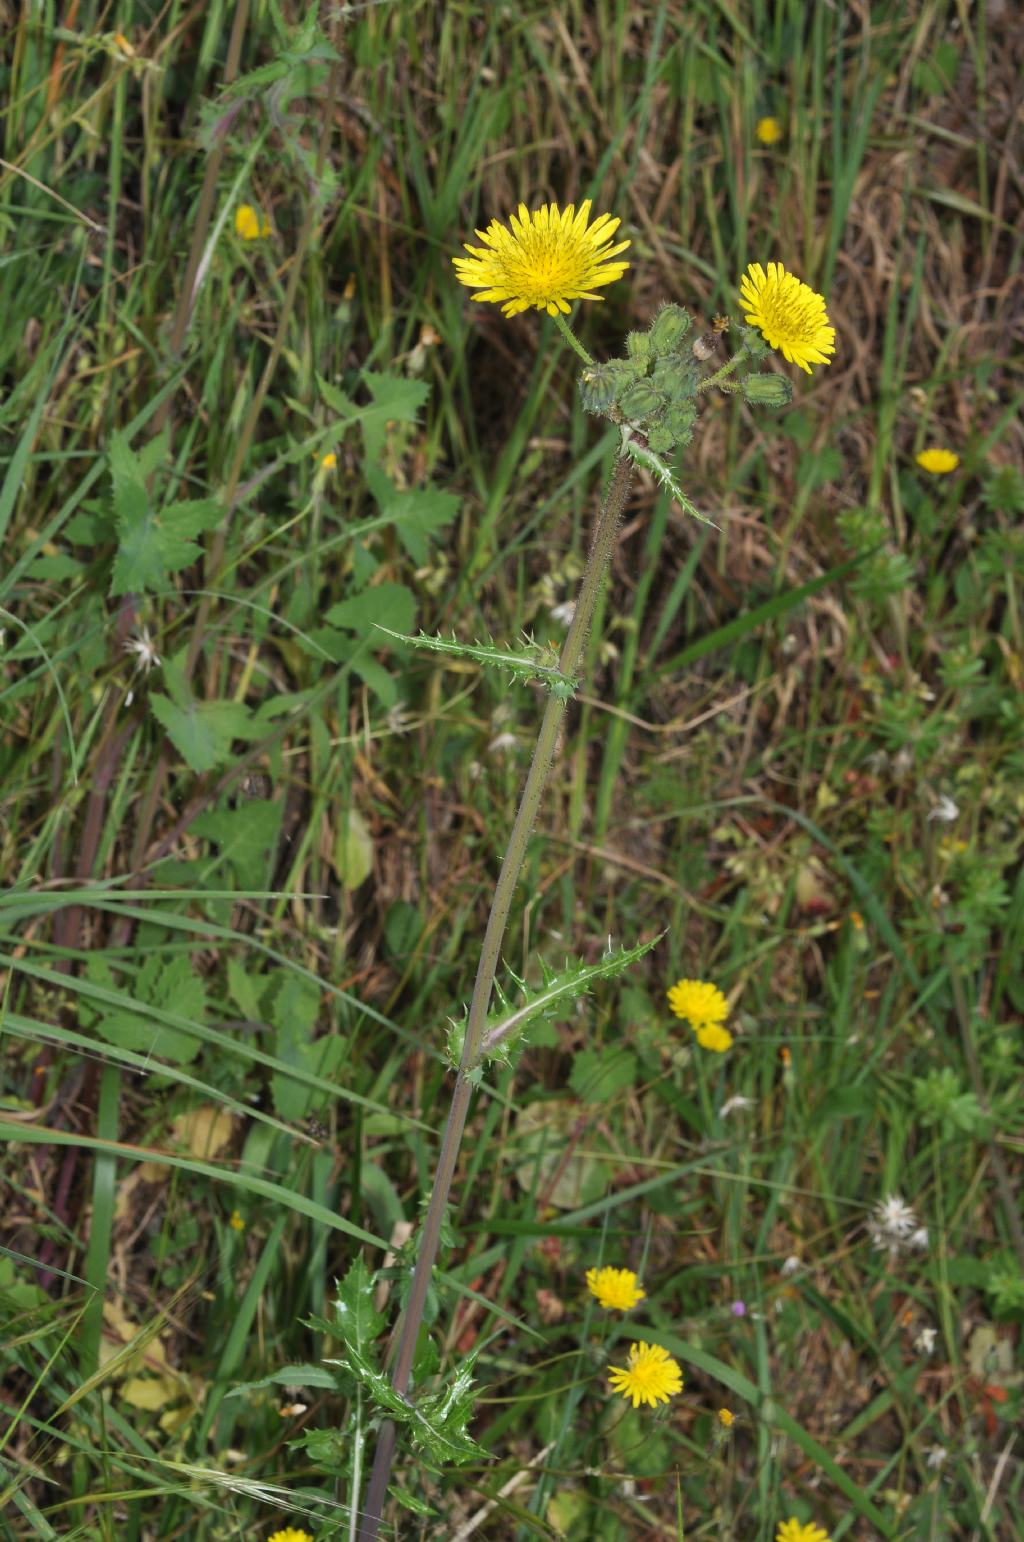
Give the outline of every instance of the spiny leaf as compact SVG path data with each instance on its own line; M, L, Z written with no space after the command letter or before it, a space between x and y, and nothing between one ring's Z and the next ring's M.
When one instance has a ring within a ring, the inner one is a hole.
M490 1013L485 1021L480 1050L476 1064L491 1056L507 1063L511 1047L523 1033L529 1023L537 1018L556 1020L566 1014L569 1003L590 990L597 981L616 977L656 946L660 936L631 948L610 949L595 963L589 965L577 960L555 974L542 962L543 984L539 989L527 991L524 982L513 975L515 982L525 994L520 1004L514 1008L496 983L495 990L500 1009ZM449 1055L460 1043L464 1030L464 1024L454 1024L448 1038Z
M545 663L545 659L558 659L555 653L528 639L519 647L499 648L490 643L467 644L458 642L453 636L450 640L421 633L415 638L378 625L378 629L385 632L395 640L409 646L452 656L469 658L487 667L496 667L508 670L513 677L523 679L536 678L555 694L566 700L574 694L578 681L561 673L555 663Z
M632 439L624 437L624 449L634 461L652 472L680 505L684 512L713 528L720 530L719 526L701 513L686 496L675 479L670 469L650 450L642 446Z
M414 1447L424 1450L440 1465L487 1460L487 1453L464 1432L472 1411L473 1397L469 1368L464 1365L450 1382L415 1403L410 1402L394 1391L388 1379L352 1343L346 1343L341 1358L327 1360L325 1364L337 1366L361 1384L369 1394L378 1411L386 1413L396 1422L408 1426Z

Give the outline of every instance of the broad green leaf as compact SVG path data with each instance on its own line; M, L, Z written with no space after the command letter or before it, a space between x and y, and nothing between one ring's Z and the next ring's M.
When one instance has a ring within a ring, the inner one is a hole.
M307 982L291 974L285 974L272 1000L271 1015L276 1029L274 1050L278 1059L300 1070L328 1079L332 1077L344 1054L344 1041L336 1036L314 1037L320 1002L320 993ZM271 1078L271 1089L275 1110L281 1118L297 1123L308 1114L316 1099L313 1089L281 1072L275 1072Z
M400 633L407 631L416 616L417 600L406 586L392 582L384 582L364 590L359 594L335 604L327 612L324 618L330 625L362 633L369 633L375 626L388 628ZM383 639L378 634L373 639L377 646L382 645Z
M205 772L228 760L234 739L250 737L251 726L249 712L242 704L226 701L202 703L193 701L186 707L178 706L161 693L150 693L148 700L152 711L167 733L168 737L193 771Z
M570 1087L583 1101L591 1103L606 1103L623 1090L635 1084L637 1061L635 1055L622 1047L603 1050L587 1049L575 1054L569 1080Z
M332 1331L343 1340L359 1349L364 1349L380 1335L386 1320L374 1307L375 1282L363 1258L360 1254L340 1282L335 1307L335 1325Z
M412 560L419 565L426 563L429 553L429 538L454 520L460 508L459 497L433 488L400 490L379 470L371 468L367 473L367 483L385 518L391 522Z
M385 441L388 422L417 423L419 410L429 395L429 387L426 383L392 375L380 375L365 370L361 378L374 399L371 406L354 403L341 389L318 375L318 383L323 400L347 423L358 422L362 430L366 460L371 463L379 460Z
M158 510L151 500L148 481L166 453L166 439L162 436L137 453L131 450L124 435L114 435L109 452L113 491L112 504L118 547L112 570L111 595L165 588L170 576L202 555L194 536L218 524L225 510L215 499L179 501Z
M353 807L341 814L334 847L334 865L339 879L346 890L354 890L362 884L373 870L374 847L372 837L360 813Z
M121 1048L153 1055L179 1065L191 1062L198 1053L201 1040L176 1027L157 1022L147 1014L115 1011L101 1013L96 1020L96 1031L108 1042ZM205 1017L206 995L204 983L194 972L187 957L180 955L166 961L154 953L135 977L133 993L140 1002L150 1006L172 1008L177 1015L202 1023ZM87 970L88 977L101 985L112 983L111 972L106 960L98 956L90 960Z
M261 1379L236 1385L224 1394L225 1399L236 1398L272 1385L296 1388L308 1387L332 1391L336 1389L337 1377L322 1366L306 1363L284 1365Z
M268 859L277 841L284 805L279 801L251 800L234 810L220 809L199 815L193 825L196 833L212 840L218 845L221 858L229 862L234 869L240 888L258 889L267 878Z

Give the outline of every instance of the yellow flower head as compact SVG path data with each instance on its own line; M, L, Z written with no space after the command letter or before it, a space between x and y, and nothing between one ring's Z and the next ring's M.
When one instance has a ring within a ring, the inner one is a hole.
M319 457L319 467L323 470L333 470L337 465L337 453L330 451ZM314 452L315 458L318 452Z
M745 320L760 331L770 347L781 351L786 360L811 373L811 364L828 364L835 349L835 329L830 325L824 299L778 263L768 263L767 273L760 264L750 264L740 283L741 302L745 308Z
M229 1224L231 1228L239 1232L244 1231L246 1223L240 1212L234 1208L229 1219Z
M271 229L270 220L248 204L240 204L236 210L234 222L235 233L242 239L248 241L255 240L269 235Z
M717 1416L720 1424L726 1428L731 1428L735 1421L735 1416L728 1408L721 1408L718 1412Z
M629 1270L605 1267L600 1269L589 1269L585 1276L587 1287L604 1309L626 1311L635 1306L647 1294L639 1285L637 1274Z
M755 128L756 137L762 144L769 146L778 142L783 136L783 129L779 120L771 116L765 116L758 121Z
M954 452L944 448L930 447L915 455L916 463L925 471L934 474L946 474L952 472L959 464L959 456Z
M696 1028L695 1032L698 1044L704 1049L718 1053L724 1053L732 1047L734 1041L733 1036L727 1029L718 1024L705 1024Z
M802 1524L794 1517L780 1524L776 1536L775 1542L831 1542L825 1531L812 1523Z
M679 1365L662 1347L642 1342L631 1344L626 1368L609 1367L611 1390L631 1400L634 1408L643 1403L655 1407L658 1402L668 1402L670 1396L682 1391L683 1381Z
M509 221L511 231L494 219L486 231L475 231L485 248L476 248L463 243L471 258L453 258L459 282L480 291L473 298L479 301L502 303L503 314L510 317L532 307L553 315L570 313L569 300L603 298L590 290L616 281L630 264L610 261L631 244L628 240L611 247L610 241L621 220L604 214L587 227L592 200L586 200L576 214L574 204L562 211L553 203L531 213L523 203Z
M267 1542L314 1542L313 1538L303 1530L289 1527L274 1533Z
M728 1004L722 992L712 983L682 978L668 990L667 996L671 1011L678 1017L686 1021L695 1029L724 1022L728 1014Z

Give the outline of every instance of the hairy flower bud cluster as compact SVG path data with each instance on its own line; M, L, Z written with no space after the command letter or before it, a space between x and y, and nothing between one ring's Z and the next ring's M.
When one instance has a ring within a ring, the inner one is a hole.
M580 376L579 387L585 411L628 425L644 435L650 450L661 457L689 443L697 413L697 397L702 377L698 360L708 355L684 346L692 322L688 313L677 304L664 305L647 331L627 334L627 357L588 367ZM719 382L722 391L740 395L751 404L780 408L790 403L793 393L792 383L783 374L753 372ZM769 351L763 337L750 327L739 328L740 353L721 374L726 375L739 364L748 366Z
M627 340L627 357L585 369L579 381L582 402L586 411L628 424L643 433L651 450L663 455L689 442L696 415L696 396L699 374L690 355L683 352L683 342L692 322L688 313L681 307L670 303L661 309L648 331L629 333Z

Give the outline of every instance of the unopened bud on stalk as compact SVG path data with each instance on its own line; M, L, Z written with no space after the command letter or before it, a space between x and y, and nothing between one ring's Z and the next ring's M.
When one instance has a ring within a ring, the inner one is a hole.
M792 400L793 388L791 381L787 377L773 373L750 374L742 380L742 392L746 402L777 408L785 406Z
M647 381L640 381L628 389L619 399L619 407L624 417L630 421L642 420L648 418L661 409L665 403L663 398Z
M651 347L657 355L673 352L678 346L689 329L691 323L689 314L680 306L673 304L667 304L660 310L648 334Z
M644 332L630 332L627 336L627 350L630 357L646 366L650 360L652 348L649 334Z

